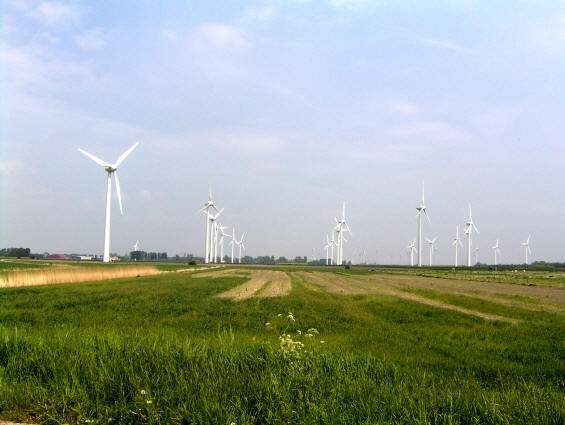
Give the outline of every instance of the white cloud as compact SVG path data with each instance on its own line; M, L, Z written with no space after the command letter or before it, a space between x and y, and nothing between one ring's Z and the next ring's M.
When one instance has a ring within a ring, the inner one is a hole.
M94 50L102 48L106 43L107 36L106 31L102 28L94 28L74 37L74 39L78 46L84 49L90 50Z
M419 139L423 141L461 141L469 139L469 135L463 131L447 123L432 121L415 121L408 123L399 125L394 127L391 132L393 136L401 138L412 139Z
M56 2L45 1L47 2L42 2L29 13L31 17L46 24L51 26L60 24L64 22L72 22L78 20L80 16L77 9L72 5Z
M445 49L460 52L469 52L471 50L458 44L447 40L442 40L430 38L419 38L419 42L424 45L436 48Z
M21 161L17 160L7 160L0 162L0 174L6 176L10 176L20 169L23 168L23 164Z
M206 23L195 28L189 38L189 44L192 49L196 51L206 52L211 50L228 51L239 51L247 49L250 45L243 32L240 28L231 25L212 23Z

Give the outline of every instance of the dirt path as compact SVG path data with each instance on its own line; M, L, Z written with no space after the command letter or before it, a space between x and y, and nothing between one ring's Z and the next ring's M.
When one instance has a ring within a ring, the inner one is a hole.
M281 271L264 270L242 269L226 269L222 270L196 274L192 277L226 277L230 276L239 277L249 277L248 281L236 287L217 295L217 297L228 298L232 298L237 301L255 297L262 298L284 296L289 295L291 288L291 281L288 275Z

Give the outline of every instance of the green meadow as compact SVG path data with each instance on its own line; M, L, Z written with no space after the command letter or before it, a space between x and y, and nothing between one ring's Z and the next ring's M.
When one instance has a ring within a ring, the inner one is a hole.
M546 312L543 299L521 295L496 295L492 300L434 289L406 288L405 293L514 321L489 320L383 293L336 293L312 283L307 277L313 269L322 276L365 279L417 275L411 270L313 268L288 266L269 268L288 274L293 287L288 295L264 298L252 297L238 301L215 296L250 280L245 272L232 276L199 271L173 272L158 275L69 284L0 288L0 419L32 423L167 424L565 424L565 316L557 307ZM557 278L534 275L517 278L515 284L538 285L559 291L564 283ZM513 273L482 272L464 280L486 282L512 282ZM437 278L458 279L454 272L429 270Z

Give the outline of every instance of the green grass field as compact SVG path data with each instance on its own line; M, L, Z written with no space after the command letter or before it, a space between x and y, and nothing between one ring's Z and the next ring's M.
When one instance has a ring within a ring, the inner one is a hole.
M547 300L535 296L507 294L475 297L476 287L468 293L451 293L435 288L404 288L404 293L483 313L494 314L514 320L515 324L439 308L385 293L334 293L307 280L311 270L346 279L386 279L402 275L412 279L413 270L334 269L299 267L277 267L291 276L292 290L287 296L236 300L214 296L246 282L250 277L183 272L105 281L0 289L0 417L16 421L46 423L280 424L296 423L323 424L485 424L565 424L565 318L557 301L550 312L542 308ZM553 277L530 276L538 284L559 292L563 283ZM503 281L501 277L483 272L465 281ZM455 279L452 272L429 271L439 277Z

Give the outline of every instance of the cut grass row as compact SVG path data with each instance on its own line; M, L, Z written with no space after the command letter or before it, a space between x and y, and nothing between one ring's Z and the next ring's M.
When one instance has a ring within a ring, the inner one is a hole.
M17 420L32 419L45 422L80 422L86 419L107 423L108 418L120 423L442 423L564 423L565 369L565 321L561 315L504 308L504 315L522 320L519 325L492 322L387 296L339 296L311 290L307 283L293 278L293 291L287 297L246 300L238 303L213 296L243 283L246 277L202 277L194 280L187 272L133 279L41 287L16 288L0 290L0 416ZM316 327L320 332L316 353L297 364L288 364L278 352L278 331L267 328L265 323L291 310L298 320L286 330L296 339L298 330ZM465 304L477 310L500 307ZM470 301L450 298L448 302L464 304Z

